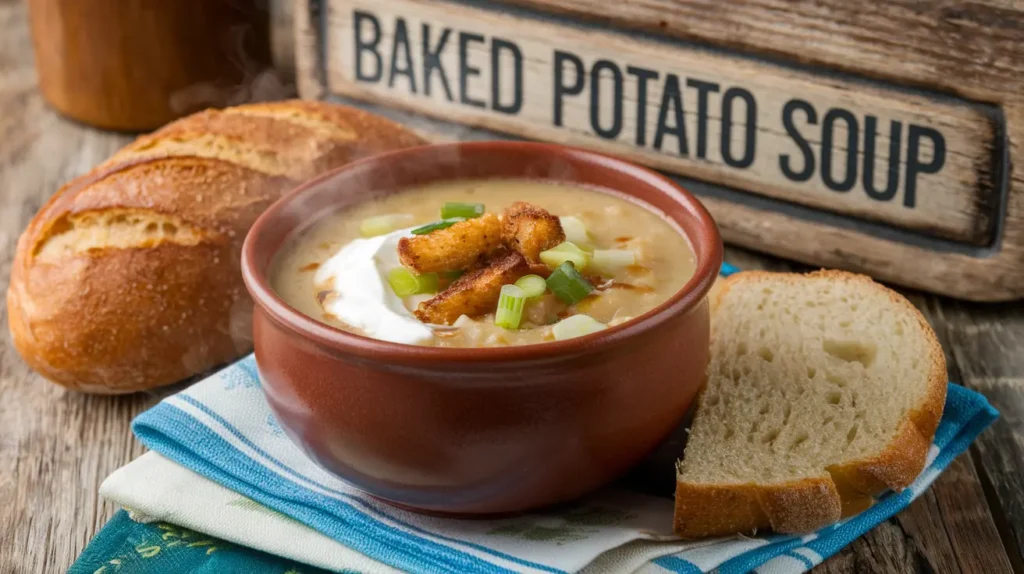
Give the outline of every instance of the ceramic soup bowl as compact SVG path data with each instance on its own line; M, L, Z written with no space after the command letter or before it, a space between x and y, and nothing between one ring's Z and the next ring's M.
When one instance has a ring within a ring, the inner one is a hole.
M323 468L370 495L414 510L453 515L487 515L513 513L570 500L609 483L655 448L680 423L703 382L709 351L709 311L706 298L722 263L722 243L715 223L700 202L666 177L630 163L593 152L554 145L517 142L473 142L422 146L379 155L349 165L302 185L268 209L250 229L242 254L243 276L255 303L254 324L255 349L263 390L285 433ZM499 348L446 348L389 343L342 331L297 312L275 294L268 276L275 255L292 234L307 227L318 215L417 185L468 178L526 178L603 188L639 201L663 213L687 237L696 256L696 272L681 290L648 313L600 332L568 340Z

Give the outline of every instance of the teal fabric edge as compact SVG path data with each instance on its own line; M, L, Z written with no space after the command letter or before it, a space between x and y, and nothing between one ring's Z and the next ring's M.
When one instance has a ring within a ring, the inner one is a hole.
M205 535L182 527L162 522L143 523L132 520L127 511L120 509L87 546L69 570L67 574L162 574L182 572L193 574L329 574L331 571L303 564ZM358 574L353 570L345 570L338 574Z

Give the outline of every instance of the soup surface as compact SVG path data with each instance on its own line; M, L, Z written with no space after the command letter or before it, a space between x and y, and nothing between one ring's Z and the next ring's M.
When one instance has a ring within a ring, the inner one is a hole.
M273 287L282 299L307 316L341 329L379 339L412 344L457 347L485 347L532 344L578 336L627 321L658 306L684 286L694 272L695 258L687 239L665 217L642 205L599 190L532 180L449 181L412 189L324 216L288 241L275 260L270 275ZM441 208L451 201L475 205L483 213L432 231L416 228L441 220ZM498 290L512 282L527 289L504 288L511 296L499 295ZM442 269L447 264L462 269ZM499 304L508 309L497 314Z

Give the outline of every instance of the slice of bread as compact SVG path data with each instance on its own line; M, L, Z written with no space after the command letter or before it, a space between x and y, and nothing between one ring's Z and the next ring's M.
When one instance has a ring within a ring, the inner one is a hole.
M903 297L863 276L831 270L806 274L743 272L724 279L712 299L711 359L683 459L678 465L674 528L683 539L751 532L766 528L782 533L807 533L871 506L875 494L908 486L922 469L944 406L946 382L945 358L935 335L921 313Z

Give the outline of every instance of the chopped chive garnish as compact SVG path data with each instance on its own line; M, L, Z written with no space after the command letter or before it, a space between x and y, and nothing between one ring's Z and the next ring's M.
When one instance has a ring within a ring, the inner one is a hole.
M552 333L556 340L564 340L589 334L604 330L608 326L585 314L577 314L566 318L555 324L552 328Z
M583 222L578 217L570 216L558 217L567 241L580 245L586 245L590 243L590 237Z
M518 329L521 320L526 297L524 290L512 284L507 284L501 287L498 305L495 315L495 324L500 327L511 330Z
M440 221L425 225L412 230L411 233L415 235L424 235L434 231L448 228L457 223L466 220L462 217L453 217L451 218L447 218Z
M447 202L441 207L441 217L444 219L459 217L467 219L471 219L483 215L485 211L485 205L481 203Z
M364 219L360 225L360 234L364 237L372 237L389 233L397 230L412 223L414 219L411 214L385 214Z
M585 269L589 262L590 256L576 245L572 242L566 241L546 251L542 251L539 255L542 262L550 268L555 269L567 261L572 262L575 268L579 270Z
M593 286L579 274L572 262L566 261L557 268L546 281L547 287L563 302L570 305L574 304L582 300L593 290Z
M547 289L547 284L545 279L540 276L531 274L522 277L514 283L515 285L524 291L527 298L533 298L544 294Z
M397 267L389 272L388 277L388 282L395 294L401 297L420 294L436 293L438 286L438 276L434 273L430 273L419 275L414 274L404 267Z
M629 266L635 264L636 256L634 252L629 250L595 250L591 257L591 268L598 273L605 275L614 275Z

